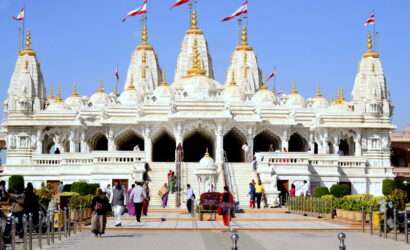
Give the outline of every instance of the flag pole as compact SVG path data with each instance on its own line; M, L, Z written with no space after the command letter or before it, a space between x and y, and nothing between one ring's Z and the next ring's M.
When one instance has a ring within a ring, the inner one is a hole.
M25 27L26 11L26 7L24 4L23 8L24 12L24 16L22 22L22 49L26 48L25 47Z
M373 36L374 38L373 45L376 51L377 46L376 39L376 24L377 22L375 10L373 8L373 13L375 20L373 26Z

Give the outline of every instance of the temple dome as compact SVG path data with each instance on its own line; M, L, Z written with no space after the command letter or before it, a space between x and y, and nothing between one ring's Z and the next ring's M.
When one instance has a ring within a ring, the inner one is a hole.
M142 97L136 89L131 89L133 90L127 90L121 93L121 94L118 99L119 103L123 104L121 105L126 105L130 106L137 105L138 102L142 101L143 98Z
M331 108L331 109L339 111L348 111L350 110L349 103L345 100L344 93L342 89L338 89L337 94L336 100L332 103Z
M312 102L311 107L314 108L319 108L317 109L324 108L328 108L329 106L329 102L321 93L320 88L318 88L316 92L316 96L311 99Z
M201 159L199 163L199 167L202 169L214 169L216 166L214 161L211 156L210 156L208 152L207 151L202 159Z
M173 89L165 82L164 81L155 89L154 94L155 100L161 102L169 102L172 98L173 100L174 94Z
M67 97L64 102L66 106L70 107L69 108L77 110L80 109L83 104L83 103L82 99L77 91L76 87L74 87L71 96Z
M260 104L271 105L276 104L277 100L277 99L274 93L268 89L266 85L264 83L261 87L252 98L252 102L256 105L262 105Z
M93 106L98 107L102 107L107 105L110 104L110 98L108 94L105 91L103 86L100 86L94 94L90 97L88 102Z
M295 83L292 89L290 96L289 94L286 101L286 105L290 107L301 108L305 107L306 103L305 102L305 98L301 95L299 93L297 89Z

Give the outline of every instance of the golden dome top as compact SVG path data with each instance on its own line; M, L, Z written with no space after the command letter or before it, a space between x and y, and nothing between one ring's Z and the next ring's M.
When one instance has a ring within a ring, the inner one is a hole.
M335 104L343 104L345 103L344 90L341 88L337 90L337 94L335 102Z
M203 69L201 60L200 55L200 53L198 49L198 44L197 40L194 40L193 49L192 61L192 65L190 69L187 72L187 77L202 76L204 76L206 73L207 72Z
M198 16L197 12L195 8L194 9L191 3L190 7L191 11L190 16L190 26L187 32L185 33L187 34L200 35L204 33L199 29L198 24Z
M240 41L240 42L236 49L238 51L250 51L253 49L249 46L248 41L248 31L247 26L243 26L241 30Z
M291 95L297 95L298 93L297 87L296 84L295 80L292 84Z
M55 97L56 103L61 103L63 102L62 93L62 86L61 81L58 85L58 94L56 98Z
M318 85L316 91L316 96L314 97L322 97L320 86L321 85Z
M53 85L52 84L50 85L49 96L46 98L50 101L56 100L55 99L53 88Z
M25 44L25 48L19 52L20 56L26 55L35 56L36 54L32 48L32 43L31 32L27 30Z
M97 88L96 93L105 93L104 82L105 81L100 81L99 87Z
M262 83L262 84L259 89L260 90L268 90L268 85L267 87L266 83Z
M80 96L78 92L77 85L75 82L73 85L71 96L74 97L79 97Z
M379 54L373 50L373 41L371 33L369 31L367 38L367 49L368 49L363 55L364 58L372 57L373 58L379 58Z

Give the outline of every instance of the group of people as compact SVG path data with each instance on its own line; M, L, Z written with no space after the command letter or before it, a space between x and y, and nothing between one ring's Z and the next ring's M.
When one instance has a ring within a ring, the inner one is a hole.
M108 185L104 193L101 188L97 188L96 194L92 201L92 207L93 213L91 223L92 231L97 238L105 232L107 214L112 211L114 218L114 222L116 227L122 226L122 216L127 211L130 216L136 216L137 223L141 223L141 215L147 216L150 198L150 191L148 182L137 182L131 186L131 188L127 191L124 185L122 185L116 181L112 190L110 185Z
M260 179L258 177L258 181L256 183L254 179L249 183L249 190L248 194L250 198L249 203L249 207L252 208L256 208L260 209L262 201L264 202L264 207L268 207L267 199L266 194L264 188Z

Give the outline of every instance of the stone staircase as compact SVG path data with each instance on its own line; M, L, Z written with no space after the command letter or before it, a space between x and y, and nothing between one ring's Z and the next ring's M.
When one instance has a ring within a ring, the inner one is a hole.
M252 169L251 163L227 163L227 167L229 167L231 172L233 175L233 183L234 187L235 197L239 202L241 208L247 208L249 203L249 195L248 197L249 184L253 178L256 182L257 178L256 173Z

